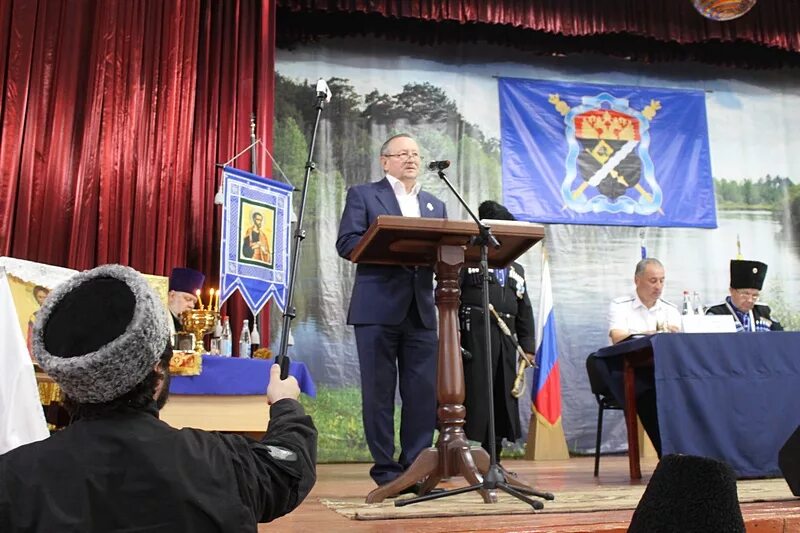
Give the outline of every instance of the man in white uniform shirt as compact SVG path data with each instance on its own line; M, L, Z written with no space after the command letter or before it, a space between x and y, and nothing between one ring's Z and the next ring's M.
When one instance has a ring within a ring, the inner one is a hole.
M634 296L616 298L610 305L608 319L608 333L612 344L618 343L633 335L680 331L681 315L675 306L661 298L665 279L665 271L661 262L654 258L646 258L637 263L634 278L636 289ZM637 414L659 457L661 456L661 445L656 406L656 395L653 372L643 370L637 372L635 385L637 402ZM621 358L604 359L608 369L608 385L620 405L624 405L623 366Z
M659 331L680 332L681 317L677 307L661 298L665 279L665 272L662 263L654 258L648 258L640 261L636 266L634 278L636 290L634 295L617 298L610 304L608 317L609 327L609 337L613 345L635 334L651 334Z

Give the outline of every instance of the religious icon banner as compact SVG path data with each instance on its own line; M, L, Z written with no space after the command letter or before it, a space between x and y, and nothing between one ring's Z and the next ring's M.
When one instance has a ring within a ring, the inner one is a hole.
M220 269L220 302L225 301L237 288L253 314L258 314L270 298L274 298L279 308L284 311L289 274L290 230L292 206L292 186L226 166L223 170L223 187L224 195Z
M503 189L505 205L521 220L546 223L716 228L716 209L711 169L704 93L700 91L544 81L512 78L499 78Z

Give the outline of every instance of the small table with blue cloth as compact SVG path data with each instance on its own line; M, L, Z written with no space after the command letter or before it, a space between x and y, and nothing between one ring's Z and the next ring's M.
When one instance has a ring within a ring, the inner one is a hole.
M265 432L269 418L269 408L266 397L266 392L270 378L270 368L275 360L229 358L203 354L201 375L195 376L171 376L170 397L160 414L161 419L176 427L192 427L200 429L252 433ZM302 361L291 360L289 373L297 379L301 391L311 397L316 397L316 386L307 367Z
M640 478L636 413L635 382L637 373L654 372L659 427L663 454L680 453L714 458L728 463L739 477L758 477L779 476L778 451L800 423L800 332L766 332L760 333L688 334L659 334L630 340L598 350L595 355L602 358L624 358L624 387L615 386L616 390L623 390L628 436L631 478Z
M231 358L208 355L202 355L202 373L197 376L172 376L170 386L170 394L200 395L252 395L265 394L270 380L270 367L276 360ZM288 373L296 378L302 392L312 397L316 397L316 388L307 367L303 362L291 360Z

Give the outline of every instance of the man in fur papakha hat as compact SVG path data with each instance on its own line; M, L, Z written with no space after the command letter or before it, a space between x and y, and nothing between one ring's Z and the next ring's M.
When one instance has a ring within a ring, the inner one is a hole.
M465 358L464 365L466 416L464 430L469 439L479 441L485 450L490 451L488 395L494 395L495 444L496 458L499 463L503 437L513 442L522 435L518 413L518 400L511 393L517 373L517 351L513 340L502 331L495 316L490 316L490 325L492 390L487 390L482 289L482 278L479 268L463 268L460 274L461 302L459 312L462 348L472 357ZM523 267L516 261L506 268L489 270L489 301L506 327L533 362L535 358L535 339L534 318ZM493 201L483 201L479 207L479 218L486 220L501 220L514 221L515 217L502 205Z
M35 359L62 389L72 423L47 439L17 448L0 457L0 530L5 533L67 531L95 532L126 531L257 532L257 522L267 522L287 513L302 502L315 483L316 429L297 401L299 386L293 377L281 381L279 365L273 365L266 399L272 404L270 424L261 442L243 437L191 429L176 429L159 420L158 413L168 397L171 348L166 310L144 278L132 268L110 264L78 274L52 291L38 315L33 334Z
M709 308L705 313L712 315L732 315L736 325L737 332L774 331L782 331L783 328L779 322L770 316L771 310L767 305L758 303L767 271L767 265L761 262L744 260L730 260L730 294L723 303Z

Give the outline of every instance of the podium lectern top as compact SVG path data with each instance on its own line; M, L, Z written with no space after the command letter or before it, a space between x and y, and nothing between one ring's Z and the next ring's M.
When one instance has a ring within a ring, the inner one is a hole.
M443 245L456 246L466 246L464 266L478 265L480 258L480 248L476 246L469 246L470 239L479 233L474 221L380 215L363 236L351 254L350 260L355 263L362 263L411 266L432 265L436 262L438 248ZM523 222L499 221L485 221L501 245L499 249L489 248L489 266L493 268L504 268L542 239L544 235L544 228L540 225Z

